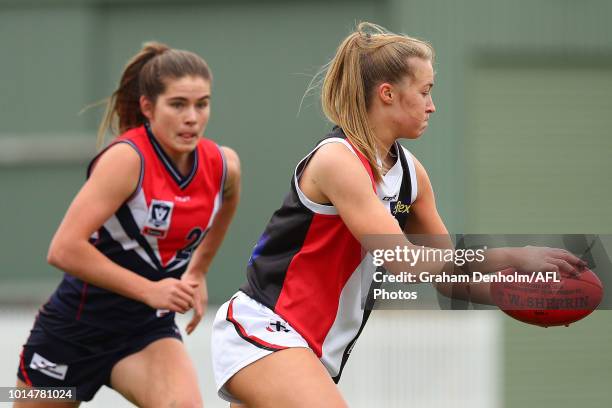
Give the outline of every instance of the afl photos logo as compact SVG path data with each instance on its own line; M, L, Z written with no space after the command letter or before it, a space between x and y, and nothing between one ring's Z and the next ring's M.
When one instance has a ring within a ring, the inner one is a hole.
M152 200L150 205L146 223L142 232L145 234L159 238L165 238L171 222L171 219L174 203L169 201L154 200Z

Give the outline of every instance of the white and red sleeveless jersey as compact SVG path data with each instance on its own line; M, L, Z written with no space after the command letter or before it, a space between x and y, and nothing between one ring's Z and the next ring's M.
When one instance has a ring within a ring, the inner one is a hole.
M354 343L362 330L370 312L362 306L363 297L368 295L369 283L362 296L362 268L371 266L359 243L350 232L333 205L324 205L312 202L299 188L299 178L309 159L318 148L327 143L343 143L358 157L370 176L373 186L379 198L404 229L410 205L417 197L416 171L411 154L397 142L393 147L398 159L380 183L375 184L368 160L346 139L342 130L336 127L316 148L299 163L292 178L290 192L286 197L281 208L275 212L253 251L247 270L247 283L240 288L243 292L271 309L289 323L304 338L326 367L335 381L339 381L340 374ZM372 277L371 273L363 275Z
M221 149L211 140L201 138L194 152L193 166L189 174L184 176L177 170L148 127L142 126L127 132L114 140L109 147L119 143L129 144L137 151L141 159L140 179L135 192L103 225L89 240L104 254L114 262L153 281L170 277L179 278L185 270L193 252L209 230L221 206L226 167ZM146 305L83 282L66 273L64 279L51 298L49 307L54 307L64 314L97 326L116 328L132 328L160 317L172 318L173 314L156 311ZM89 175L96 161L106 149L91 162L88 171Z

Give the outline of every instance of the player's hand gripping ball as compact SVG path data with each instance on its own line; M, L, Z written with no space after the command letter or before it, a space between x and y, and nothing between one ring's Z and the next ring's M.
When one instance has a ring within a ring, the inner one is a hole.
M492 282L490 288L491 297L497 306L508 315L523 322L544 327L566 325L581 320L597 308L603 297L603 285L597 276L590 269L584 269L576 275L561 273L560 283L549 280L545 282ZM515 270L510 268L497 273L508 276L514 274Z

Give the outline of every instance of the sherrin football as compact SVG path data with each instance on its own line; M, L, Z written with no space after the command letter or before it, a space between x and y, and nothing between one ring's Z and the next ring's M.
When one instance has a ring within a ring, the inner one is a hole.
M519 282L492 282L490 288L491 298L500 309L513 318L526 323L544 327L566 325L578 321L589 315L600 303L603 297L603 285L595 273L588 269L583 269L578 275L562 274L560 279L550 279L545 281ZM497 273L503 275L515 275L515 269L507 269Z

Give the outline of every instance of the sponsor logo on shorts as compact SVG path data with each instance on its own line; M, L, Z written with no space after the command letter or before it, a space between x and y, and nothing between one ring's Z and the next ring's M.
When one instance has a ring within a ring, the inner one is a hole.
M392 201L397 200L397 194L392 196L387 196L383 197L382 201Z
M50 377L60 380L64 380L68 369L68 365L54 363L36 353L34 353L31 361L29 366L31 369L36 370Z
M267 331L274 332L290 332L290 328L289 330L286 326L285 327L286 323L278 320L271 320L266 328Z

